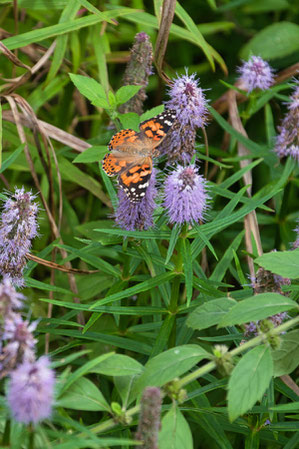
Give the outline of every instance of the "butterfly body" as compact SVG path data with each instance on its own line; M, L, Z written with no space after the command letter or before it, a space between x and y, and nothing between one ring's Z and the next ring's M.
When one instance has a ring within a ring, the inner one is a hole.
M125 192L132 203L138 203L144 198L151 176L153 165L152 158L159 156L159 151L157 147L162 141L171 127L176 117L175 111L166 111L161 114L140 124L140 132L138 133L131 129L122 130L113 136L109 143L108 148L111 151L103 158L102 165L104 170L108 176L118 175L118 182Z

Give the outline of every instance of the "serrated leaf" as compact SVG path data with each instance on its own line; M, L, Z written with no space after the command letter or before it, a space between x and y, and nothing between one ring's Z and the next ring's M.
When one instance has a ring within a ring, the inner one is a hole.
M228 383L228 412L230 421L234 421L238 417L250 410L257 401L261 400L264 393L269 385L273 372L273 362L271 357L270 348L264 345L256 347L244 355L233 370Z
M87 149L83 152L78 155L72 162L75 163L87 163L98 162L103 159L104 156L107 152L107 146L101 145L99 146L93 146Z
M296 303L290 299L277 293L263 293L246 299L233 306L220 322L218 327L224 327L233 325L246 323L252 321L257 321L266 318L275 314L290 310L298 307Z
M181 412L177 406L173 406L170 411L168 411L162 420L161 430L159 436L159 449L193 449L193 445L192 434L188 423Z
M138 91L144 86L138 85L127 85L119 88L116 93L116 101L118 105L125 103L138 93Z
M91 78L80 75L69 73L70 78L82 95L89 99L92 104L98 107L102 108L109 109L109 104L106 98L106 94L104 89L100 83Z
M109 411L110 409L109 405L101 392L88 378L81 377L60 397L59 402L59 406L77 410L102 411Z
M274 364L274 376L277 377L284 375L289 374L299 365L299 330L294 330L280 336L281 340L281 346L277 350L272 351L272 355Z
M205 329L218 324L225 315L233 306L237 304L235 300L225 297L219 298L209 301L202 305L196 308L188 317L186 321L186 325L194 329L200 330Z
M255 260L256 263L266 269L274 273L290 279L295 279L299 278L299 248L289 251L283 251L271 252L257 258Z

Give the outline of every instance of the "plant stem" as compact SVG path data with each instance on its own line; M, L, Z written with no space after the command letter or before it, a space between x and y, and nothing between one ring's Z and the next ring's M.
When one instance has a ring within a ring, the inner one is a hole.
M299 323L299 316L296 317L273 329L267 333L258 336L238 347L229 352L233 357L243 352L250 348L266 341L268 335L278 335ZM198 378L208 373L217 367L215 361L210 361L205 365L196 370L182 378L181 380L176 383L177 387L180 388L194 381ZM92 433L98 433L103 432L117 425L117 421L110 419L107 421L102 423L95 427L90 429ZM137 405L126 412L126 416L132 416L139 412L141 406ZM83 434L79 434L79 438L85 435Z
M34 449L34 436L35 434L34 429L32 425L29 425L28 430L29 436L28 449Z
M243 352L252 347L264 342L266 339L267 334L274 335L278 335L293 326L299 323L299 315L293 319L288 321L281 325L271 330L269 333L260 335L239 346L228 353L232 356L235 356ZM205 374L206 374L216 367L215 362L210 362L205 365L184 377L177 383L179 389L180 388L189 383L195 380Z
M12 420L8 419L6 421L4 430L3 435L2 442L3 446L9 446L10 441L10 437L11 421Z

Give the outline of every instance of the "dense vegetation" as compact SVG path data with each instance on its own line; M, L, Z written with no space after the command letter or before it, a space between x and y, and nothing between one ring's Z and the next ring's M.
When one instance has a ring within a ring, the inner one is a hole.
M172 0L93 1L81 0L0 0L0 143L0 177L3 206L0 227L0 367L1 371L0 424L1 448L127 448L135 445L147 449L259 449L299 448L298 326L299 270L299 131L299 3L293 0L186 0L180 4ZM151 159L156 164L151 175Z

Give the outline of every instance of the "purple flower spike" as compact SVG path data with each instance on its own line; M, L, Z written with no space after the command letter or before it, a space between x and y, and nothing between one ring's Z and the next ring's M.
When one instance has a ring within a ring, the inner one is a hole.
M271 66L259 56L251 56L247 62L243 62L242 66L237 69L240 74L240 79L242 83L241 88L243 88L249 92L257 88L262 90L266 90L273 84L274 80L273 70Z
M278 127L279 133L276 139L276 144L274 150L279 157L289 156L296 160L299 164L299 86L297 85L293 93L290 98L290 103L288 103L288 112L284 118L280 126Z
M176 111L178 121L179 121L182 126L190 126L190 128L194 130L201 127L205 126L207 119L207 104L203 90L198 86L199 82L196 78L195 74L190 75L186 74L174 80L173 84L170 88L168 93L171 99L166 102L167 109L168 108Z
M274 292L283 295L287 296L282 290L282 286L286 285L290 285L290 279L282 277L260 267L253 278L251 284L255 294L259 294L267 292ZM258 321L256 322L251 322L245 325L245 329L244 336L247 337L254 335L258 335L259 331L259 326L262 321ZM288 318L287 312L282 312L269 317L268 316L268 320L276 327L280 325L284 321Z
M174 80L173 84L170 88L168 93L171 98L165 104L167 108L176 111L177 120L172 129L168 134L159 149L162 154L167 154L169 161L178 160L184 163L189 163L195 152L195 145L196 129L206 126L207 120L207 102L203 91L199 86L199 82L195 74L189 76L187 72L186 75L181 76Z
M0 314L4 317L8 316L14 309L18 309L22 307L23 301L25 298L22 294L17 292L13 286L8 278L4 278L0 286Z
M160 425L161 403L161 392L159 388L155 387L146 387L143 393L141 400L141 408L139 421L138 428L136 435L136 440L143 441L142 448L145 449L158 449L158 436L160 429L161 423Z
M22 286L24 282L22 275L24 267L26 264L26 254L30 249L32 239L37 236L37 229L38 227L36 219L38 208L37 204L33 202L36 197L22 188L16 189L14 194L4 203L0 227L0 273L4 276L10 278L13 283L18 286Z
M155 198L157 194L157 190L155 186L156 174L155 168L153 169L149 184L144 197L140 202L135 203L131 202L122 188L119 188L118 193L119 204L115 213L115 222L122 228L129 231L140 230L146 230L153 226L153 212L156 207Z
M206 191L206 181L202 176L198 174L197 168L193 165L185 167L179 167L167 177L165 181L164 202L164 206L167 210L171 223L176 223L178 224L198 222L200 220L204 220L204 214L207 208L207 201L209 197Z
M7 396L7 400L13 416L17 421L27 424L31 423L35 424L42 420L50 417L52 411L53 399L53 392L55 381L54 371L49 368L49 361L47 357L42 357L33 363L27 362L22 363L18 368L11 373Z
M13 312L5 318L3 329L1 333L1 340L6 340L7 344L3 346L0 352L0 379L6 375L22 362L33 362L35 359L35 344L37 341L33 336L32 332L36 329L37 321L30 324L26 321L23 321L21 315Z

